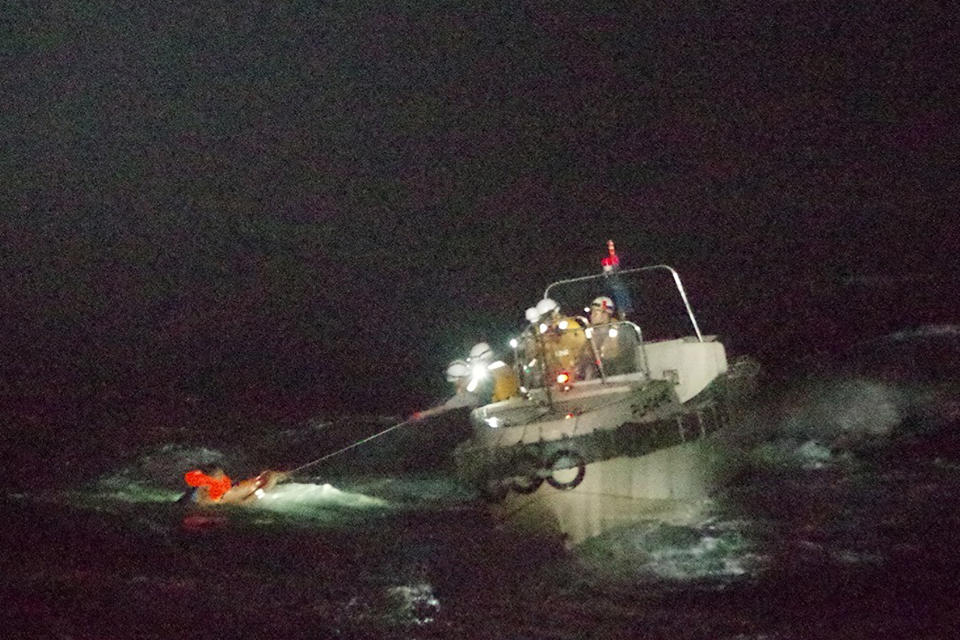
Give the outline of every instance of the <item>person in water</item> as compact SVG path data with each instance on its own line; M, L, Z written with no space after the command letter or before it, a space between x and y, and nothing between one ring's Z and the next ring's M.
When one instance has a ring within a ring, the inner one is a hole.
M191 488L179 501L201 504L237 504L246 502L262 496L262 492L269 491L279 483L288 479L288 474L272 470L265 470L255 477L243 480L234 484L221 468L214 468L208 473L198 469L192 470L185 474L184 479Z

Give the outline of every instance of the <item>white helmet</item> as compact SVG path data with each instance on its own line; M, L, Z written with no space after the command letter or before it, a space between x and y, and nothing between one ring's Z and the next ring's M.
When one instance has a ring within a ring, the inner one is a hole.
M610 297L604 296L600 296L591 301L591 308L599 308L612 314L615 310L615 303Z
M480 342L473 346L470 351L469 360L475 360L486 361L491 359L493 355L491 347L485 342Z
M536 310L541 317L549 314L552 312L559 310L559 306L557 302L549 298L544 298L537 303Z
M532 323L536 323L539 319L540 315L535 307L531 307L525 310L525 317L528 322Z
M466 361L459 359L451 362L446 369L446 377L447 381L452 383L470 376L470 367Z

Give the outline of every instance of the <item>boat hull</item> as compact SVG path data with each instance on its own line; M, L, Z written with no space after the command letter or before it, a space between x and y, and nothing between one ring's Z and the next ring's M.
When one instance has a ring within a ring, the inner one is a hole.
M722 455L712 439L702 439L660 449L639 457L622 456L586 464L582 479L575 487L562 491L545 482L532 492L525 494L512 491L503 496L502 501L491 504L492 514L506 526L521 532L560 540L569 547L605 532L646 520L655 520L672 524L689 524L701 518L709 501L711 488L716 487L728 472Z
M460 445L455 452L455 463L461 480L496 500L505 489L526 494L545 480L563 488L575 488L583 477L553 482L559 470L579 467L582 476L585 465L623 456L635 458L672 446L704 438L722 428L727 421L726 406L726 378L719 378L693 401L681 406L668 383L654 381L639 388L619 393L605 404L568 420L562 418L564 409L545 416L541 422L504 429L483 429L472 439Z
M475 437L454 451L459 477L487 498L496 517L510 526L561 538L572 546L611 529L648 519L680 524L699 517L712 489L722 485L736 471L737 463L722 444L722 433L732 425L753 392L758 367L751 361L745 361L711 382L701 393L682 404L654 384L633 393L629 402L612 401L586 416L611 428L593 428L578 436L575 427L567 433L537 428L536 422L514 434L500 429L498 438ZM606 415L615 407L619 407L617 415ZM547 432L556 437L543 438Z

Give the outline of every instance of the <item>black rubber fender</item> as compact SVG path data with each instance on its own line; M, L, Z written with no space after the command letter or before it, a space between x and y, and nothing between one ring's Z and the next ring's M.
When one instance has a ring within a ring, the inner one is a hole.
M478 492L485 501L492 504L496 503L500 503L504 500L510 489L510 487L501 482L491 480L481 483L481 485Z
M516 467L524 472L515 476L511 484L511 489L516 492L522 494L530 494L535 492L542 484L544 479L539 472L543 467L541 460L531 453L527 452L519 455L516 461Z
M559 490L571 490L578 486L584 479L586 463L582 455L575 451L565 449L556 452L548 459L546 468L552 472L546 479L551 486ZM557 463L564 458L570 458L576 461L577 474L574 478L566 482L562 482L556 479L552 473Z

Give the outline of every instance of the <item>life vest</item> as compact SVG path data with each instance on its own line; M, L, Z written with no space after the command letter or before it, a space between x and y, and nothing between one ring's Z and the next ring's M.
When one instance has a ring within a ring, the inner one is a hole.
M217 501L230 489L232 484L230 478L224 474L215 477L207 474L199 470L191 470L184 475L184 479L189 486L194 487L206 487L211 500Z
M510 367L506 365L490 370L490 372L494 382L491 402L498 402L512 397L518 393L519 389L519 383L515 371Z
M562 318L561 322L566 321L566 329L559 329L559 323L552 325L548 331L541 336L544 351L543 355L547 368L548 379L552 380L559 372L566 371L569 375L573 373L579 361L586 344L586 338L583 326L574 318Z

